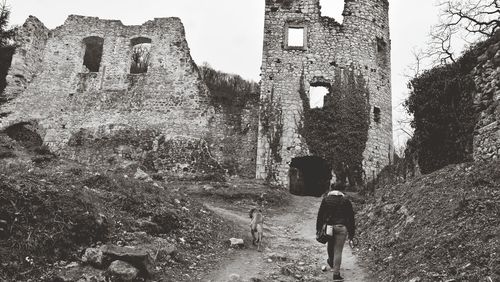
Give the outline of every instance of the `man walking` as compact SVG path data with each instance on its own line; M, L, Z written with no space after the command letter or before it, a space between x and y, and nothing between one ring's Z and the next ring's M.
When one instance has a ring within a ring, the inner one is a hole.
M355 233L355 228L354 213L351 202L344 196L345 185L339 184L336 185L332 184L332 189L322 201L318 214L316 228L317 234L322 230L324 225L327 225L326 232L329 238L327 245L328 259L327 261L329 266L333 268L333 281L342 281L344 280L340 274L340 268L342 257L343 248L347 237L351 240L353 240Z

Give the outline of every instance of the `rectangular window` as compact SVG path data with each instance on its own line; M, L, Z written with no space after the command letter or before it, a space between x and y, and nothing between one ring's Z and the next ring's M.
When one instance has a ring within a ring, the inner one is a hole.
M288 40L287 45L290 47L304 47L304 28L302 27L289 27L288 30Z
M83 41L85 49L83 64L84 68L83 72L99 72L102 57L103 53L103 49L104 39L96 36L92 36L84 39Z
M380 124L381 120L381 109L378 107L374 107L373 111L374 117L374 122L377 122L375 123Z

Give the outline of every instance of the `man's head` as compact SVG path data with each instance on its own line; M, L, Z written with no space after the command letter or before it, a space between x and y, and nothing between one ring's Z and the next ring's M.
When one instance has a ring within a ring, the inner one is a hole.
M334 182L336 183L332 183L330 189L331 190L341 191L345 191L346 189L346 185L344 183L340 182Z

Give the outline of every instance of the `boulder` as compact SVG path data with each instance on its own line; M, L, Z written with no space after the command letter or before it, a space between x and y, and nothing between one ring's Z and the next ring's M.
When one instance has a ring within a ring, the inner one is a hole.
M84 264L89 264L95 267L99 268L103 267L103 254L102 250L95 248L87 248L84 254L81 259Z
M112 280L121 281L133 281L137 278L139 274L139 270L132 265L126 262L118 260L112 262L108 269L108 272L112 279Z
M145 172L142 169L138 168L134 176L135 179L146 181L153 181L153 179Z
M243 239L231 238L229 239L230 243L230 246L233 248L244 247L244 241Z
M154 268L154 264L153 260L151 256L147 250L142 248L122 247L117 246L113 245L106 245L100 248L104 256L103 260L105 265L111 262L116 260L120 260L126 262L130 264L139 270L139 275L143 277L150 277L153 272Z
M160 260L164 260L175 255L177 253L177 249L175 245L171 243L167 240L162 238L155 238L152 244L143 246L149 250L150 250L150 254L154 259L155 261Z

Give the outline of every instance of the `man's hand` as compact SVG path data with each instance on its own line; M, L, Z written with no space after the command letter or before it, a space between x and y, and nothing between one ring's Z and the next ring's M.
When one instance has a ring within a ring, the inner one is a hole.
M355 238L349 238L349 244L351 248L357 247L359 243L359 240Z

